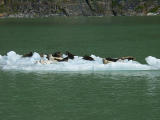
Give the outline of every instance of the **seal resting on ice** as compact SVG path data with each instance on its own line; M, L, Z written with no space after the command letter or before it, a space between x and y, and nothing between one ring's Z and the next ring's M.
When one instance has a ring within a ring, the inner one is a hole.
M55 53L51 55L54 57L62 57L62 53L60 52L55 52Z
M39 61L38 62L38 63L45 64L51 64L59 62L67 62L68 61L68 57L62 58L62 55L59 54L58 56L57 52L55 55L54 53L54 56L52 54L48 54L46 58L48 59L46 60L47 59L42 59ZM55 56L57 56L57 57L53 57Z
M135 60L135 58L131 56L127 56L127 57L116 58L112 58L108 57L109 58L104 58L102 59L103 63L103 64L107 64L113 62L122 61L126 60L130 61L131 60Z
M33 56L33 52L29 52L29 53L23 55L22 57L32 57Z
M76 56L71 53L67 51L66 50L66 55L67 55L69 59L74 59L74 57L74 56Z
M123 57L119 59L123 60L127 60L125 59L130 60L135 60L137 59L131 56L126 56L128 57Z
M82 59L92 61L93 61L95 60L91 57L87 55L85 55L85 57L84 55Z

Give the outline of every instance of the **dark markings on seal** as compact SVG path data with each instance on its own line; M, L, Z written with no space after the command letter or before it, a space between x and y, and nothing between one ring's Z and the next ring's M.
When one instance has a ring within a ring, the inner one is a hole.
M44 57L45 54L44 53L40 53L40 57Z
M85 55L85 57L84 55L82 59L92 61L93 61L95 60L91 57L87 55Z
M48 53L46 58L49 60L49 55Z
M60 52L55 52L55 53L51 55L54 57L62 57L62 53Z
M66 55L67 55L69 59L74 59L74 55L71 53L67 51L66 50Z
M31 53L24 54L23 57L32 57L33 56L33 52L29 52Z
M105 58L105 60L112 61L112 62L116 62L120 59L118 58L113 58L107 57L109 58Z
M67 62L69 58L67 57L66 57L61 60L54 59L57 60L59 62Z
M119 59L126 60L126 59L129 60L133 60L137 59L131 56L126 56L128 57L123 57Z

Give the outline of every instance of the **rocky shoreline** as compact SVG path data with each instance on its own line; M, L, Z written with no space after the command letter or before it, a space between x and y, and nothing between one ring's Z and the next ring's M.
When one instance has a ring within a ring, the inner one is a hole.
M62 0L62 2L52 2L47 0L45 1L38 0L38 2L24 2L26 1L20 2L15 2L9 3L5 5L5 2L1 3L0 7L0 18L30 18L43 17L62 16L155 16L160 15L160 3L156 0L154 0L150 3L147 2L142 0L141 2L137 2L137 0L130 2L125 2L122 0L115 2L117 0L96 0L98 1L90 0Z
M9 14L5 13L1 13L0 16L0 18L37 18L41 17L45 18L52 17L63 16L67 16L64 14L52 14L40 15L42 16L38 15L34 14L35 13L31 14L29 13L25 14L23 13ZM138 13L140 14L133 15L127 15L129 16L160 16L160 14L158 13L146 13L148 14ZM95 15L98 17L104 17L106 16L100 15ZM120 16L124 16L124 15L117 15ZM113 15L108 15L111 16L115 16ZM127 16L126 14L125 17L126 16Z

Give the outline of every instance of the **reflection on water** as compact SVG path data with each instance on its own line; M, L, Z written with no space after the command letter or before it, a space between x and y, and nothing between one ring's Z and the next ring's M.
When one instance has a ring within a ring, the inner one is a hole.
M117 71L95 72L33 72L7 71L0 71L0 112L4 114L2 118L16 120L20 118L22 119L29 118L33 118L33 120L39 120L43 119L48 120L52 119L61 120L64 118L69 119L76 119L78 115L78 120L87 119L89 118L93 120L101 119L105 119L132 120L150 120L154 117L159 119L159 115L160 107L159 109L160 92L160 71Z
M64 72L48 71L34 71L36 72L30 71L22 71L16 70L18 71L14 70L8 70L4 71L0 71L7 74L17 75L16 74L32 74L36 75L40 77L45 76L55 76L53 75L60 76L64 76L69 78L71 77L75 77L80 75L84 77L91 76L97 78L107 78L105 77L110 78L115 79L115 80L120 78L121 77L143 77L147 79L155 79L160 77L160 72L159 70L147 71L149 70L143 71L123 71L125 70L121 71L114 70L112 71L97 71L99 72L91 71L84 71L68 72Z

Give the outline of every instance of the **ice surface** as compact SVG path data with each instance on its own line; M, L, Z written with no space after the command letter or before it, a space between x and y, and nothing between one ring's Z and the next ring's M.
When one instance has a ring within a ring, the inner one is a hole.
M101 57L98 57L94 55L90 55L95 59L95 61L91 61L83 60L81 56L75 56L75 58L74 60L70 60L70 58L68 62L61 62L50 64L41 64L36 62L40 60L41 59L47 59L44 57L45 58L41 58L39 54L35 52L34 52L33 56L29 58L30 57L23 58L22 55L17 54L13 51L9 51L6 56L1 56L0 54L0 69L5 70L16 70L35 71L98 71L117 70L160 70L160 59L150 56L145 59L147 63L148 64L142 64L136 61L129 60L131 61L125 60L120 62L115 62L107 64L103 64L102 59ZM63 56L65 56L64 54Z
M154 67L160 69L160 59L155 58L155 57L150 56L145 59L148 64L149 65Z

